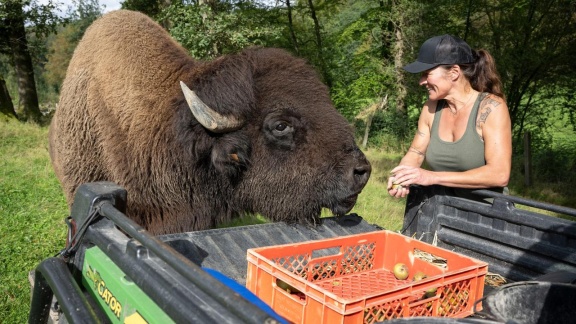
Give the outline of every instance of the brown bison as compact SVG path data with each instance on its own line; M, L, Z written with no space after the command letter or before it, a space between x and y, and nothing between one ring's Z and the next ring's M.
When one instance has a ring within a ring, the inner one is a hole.
M55 171L70 204L77 187L82 183L105 180L120 184L128 190L127 215L154 234L158 234L207 229L246 213L260 213L272 221L303 222L314 223L324 206L336 214L344 214L351 210L371 174L370 164L355 143L351 127L332 105L327 90L313 69L303 61L279 49L249 49L206 62L196 61L156 23L143 14L120 10L105 15L90 26L75 51L62 87L60 101L50 127L50 154Z

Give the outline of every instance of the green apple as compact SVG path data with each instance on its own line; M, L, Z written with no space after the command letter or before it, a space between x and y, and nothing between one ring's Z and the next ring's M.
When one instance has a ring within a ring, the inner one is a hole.
M395 264L392 271L396 279L397 278L399 280L403 280L407 279L409 275L409 271L407 266L405 264L401 263L396 263L398 264Z
M437 287L433 288L431 288L425 291L424 298L430 298L436 295L437 289Z
M424 272L420 271L418 271L414 274L413 279L413 281L419 281L423 279L427 278L427 276Z

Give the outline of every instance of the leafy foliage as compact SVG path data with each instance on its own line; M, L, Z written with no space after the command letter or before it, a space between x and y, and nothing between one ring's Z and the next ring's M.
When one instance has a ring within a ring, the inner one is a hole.
M275 15L249 1L240 1L236 3L223 3L216 10L206 5L188 5L176 4L169 7L159 16L159 20L169 20L172 26L170 30L171 35L188 50L193 57L200 59L208 59L224 54L233 53L250 46L262 46L274 43L274 40L280 37L280 27L268 18Z
M418 84L418 76L403 72L401 67L414 59L421 43L430 36L449 33L463 37L475 48L485 48L493 54L502 77L514 128L514 154L523 154L522 136L527 131L532 131L534 151L544 151L556 143L560 129L552 127L559 119L566 123L561 132L576 129L576 109L573 80L576 73L576 3L571 0L488 0L466 1L439 0L285 0L125 0L122 8L141 11L155 18L198 59L210 59L219 55L236 52L248 46L282 47L306 59L316 67L330 87L331 95L336 108L357 128L359 137L365 131L367 110L384 97L388 99L386 107L374 114L370 131L369 146L403 149L401 143L410 139L426 94ZM90 21L91 12L98 12L98 0L76 1L79 11L69 13L70 24L58 27L58 35L45 40L43 31L50 31L51 14L58 4L55 0L48 1L45 7L22 0L10 0L5 2L30 3L28 31L33 41L32 49L41 97L48 101L55 98L69 58L76 43ZM16 97L15 78L8 67L10 60L3 56L0 60L0 68L12 97ZM0 19L7 16L0 4ZM561 139L569 143L572 137L566 136Z
M41 53L37 48L43 49L43 46L35 46L42 43L46 36L54 31L57 24L62 20L52 11L55 7L54 2L50 0L45 4L41 5L35 1L23 0L8 0L0 2L0 55L10 57L6 61L0 60L2 62L9 62L11 69L8 76L1 79L13 80L17 84L18 92L18 104L15 110L20 119L41 122L42 116L39 106L34 69L35 58ZM7 102L13 98L6 90L11 86L3 87L3 95L0 104L4 107L12 105Z
M350 120L354 119L362 110L387 92L386 86L392 83L392 74L384 63L380 50L382 45L380 41L381 37L380 22L378 17L379 7L367 2L355 2L349 9L340 13L341 19L336 19L340 24L331 26L331 35L333 47L331 51L331 72L335 81L331 90L334 103L342 114Z
M122 2L122 9L137 11L141 12L151 17L157 17L160 13L162 9L161 1L153 0L126 0Z
M60 86L64 79L67 68L76 46L91 23L101 15L100 7L97 0L79 0L77 3L77 10L69 13L72 18L68 24L60 27L58 33L47 42L47 61L44 67L44 72L42 74L49 89L45 89L49 92L59 93Z
M0 54L10 54L12 50L8 42L9 29L11 26L6 22L23 14L23 18L28 26L28 33L36 35L39 39L43 39L55 31L57 25L65 21L55 13L58 3L53 0L49 0L40 5L37 1L25 0L4 0L0 2L0 29ZM18 5L25 10L20 14L14 5Z
M572 80L576 72L576 65L573 58L576 51L576 3L570 0L552 1L540 1L532 0L510 1L481 1L474 15L473 31L470 35L471 43L488 48L494 55L503 81L508 104L517 140L521 137L524 130L529 125L545 128L551 121L547 118L553 110L557 109L557 104L569 101L562 99L566 94L569 99L572 95L561 89L573 89L573 85L566 83L568 79Z
M569 206L576 207L572 193L576 180L576 105L574 80L576 72L576 3L572 0L485 0L465 1L443 0L289 0L125 0L122 8L141 11L157 20L197 59L209 59L251 46L282 47L308 60L330 83L330 90L335 106L356 128L360 136L366 128L366 111L386 95L389 103L373 115L367 154L372 163L374 172L354 211L387 228L399 228L404 201L391 199L384 195L387 173L399 160L409 143L426 94L418 85L418 75L405 74L400 67L416 58L419 45L430 36L449 33L464 37L474 49L485 48L493 54L502 78L512 117L515 136L513 174L510 187L514 194ZM0 236L4 239L0 251L0 274L3 284L0 301L0 317L8 322L23 322L28 311L29 289L26 279L27 272L61 245L64 235L62 220L67 209L47 156L46 129L34 125L0 121L0 213ZM88 26L101 12L98 0L77 0L75 9L64 18L57 15L58 0L0 0L0 79L5 80L12 99L18 100L18 86L12 63L13 48L8 45L6 19L15 15L6 5L15 3L23 6L28 41L42 103L55 102L69 60L74 48ZM534 185L529 188L523 185L522 137L526 131L531 131Z

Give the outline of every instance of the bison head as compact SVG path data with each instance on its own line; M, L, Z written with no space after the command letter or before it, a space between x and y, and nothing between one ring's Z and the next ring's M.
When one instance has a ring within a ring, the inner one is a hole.
M274 220L314 222L324 207L339 215L349 212L354 205L359 194L367 182L371 171L370 164L355 143L351 127L332 105L326 87L322 84L315 71L302 60L276 49L249 49L240 54L224 58L206 67L204 72L188 81L196 91L191 90L181 81L182 91L194 118L188 120L190 128L198 123L212 140L210 147L210 163L226 187L230 188L230 200L217 202L235 213L256 212Z

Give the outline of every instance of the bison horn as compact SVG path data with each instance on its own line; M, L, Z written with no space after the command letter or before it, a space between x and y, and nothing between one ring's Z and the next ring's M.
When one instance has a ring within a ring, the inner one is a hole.
M238 129L243 125L243 121L234 117L228 117L220 114L209 107L196 95L194 91L190 90L184 82L180 81L180 84L186 100L192 113L199 123L209 130L216 133L223 133L233 131Z

